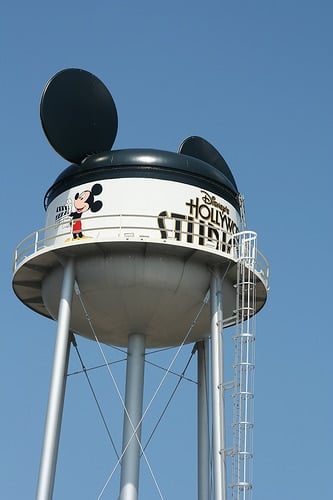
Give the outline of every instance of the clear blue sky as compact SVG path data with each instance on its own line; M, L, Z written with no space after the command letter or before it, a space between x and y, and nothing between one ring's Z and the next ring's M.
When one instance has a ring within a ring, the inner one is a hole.
M259 245L271 265L271 290L268 303L257 318L255 416L254 500L309 500L331 497L332 446L332 302L332 190L333 72L333 6L331 0L264 0L224 2L215 0L127 1L99 0L92 2L73 0L23 2L2 2L0 20L1 88L0 97L1 183L3 187L1 269L1 330L0 497L7 500L34 499L54 344L55 324L33 313L17 300L11 288L12 255L18 242L45 223L43 197L53 180L68 164L48 145L39 123L39 99L45 83L58 69L78 66L95 74L110 88L118 109L119 129L114 148L149 147L176 151L181 141L189 135L201 135L215 145L229 163L246 203L248 226L259 234ZM68 383L54 499L95 499L113 467L114 455L83 375L71 376ZM147 453L166 500L195 499L195 408L195 384L183 382L172 406ZM119 440L121 411L106 372L97 369L92 376L118 444ZM103 363L94 344L77 339L87 367ZM148 500L159 498L143 465L142 498ZM148 393L161 372L149 366L147 373ZM102 498L118 498L117 477ZM72 354L71 371L79 369L76 353ZM180 372L190 354L187 350L177 368ZM111 361L122 356L110 350L106 353ZM195 376L195 362L189 372Z

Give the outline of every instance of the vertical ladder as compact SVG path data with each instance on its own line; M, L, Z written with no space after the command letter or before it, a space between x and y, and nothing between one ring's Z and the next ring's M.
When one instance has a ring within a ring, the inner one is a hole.
M236 293L236 316L237 320L235 328L234 345L234 381L233 404L233 436L232 469L231 487L233 500L252 500L252 467L253 457L254 391L255 345L255 319L256 283L254 270L256 259L256 232L245 231L239 234Z

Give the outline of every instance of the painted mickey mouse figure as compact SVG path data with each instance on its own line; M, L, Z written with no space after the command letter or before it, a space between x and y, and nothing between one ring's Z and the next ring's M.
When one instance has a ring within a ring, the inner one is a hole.
M73 239L81 238L83 237L82 228L81 216L90 209L91 212L96 213L101 209L103 205L99 199L95 201L94 197L98 195L102 192L102 186L99 184L94 184L90 191L86 190L80 193L76 193L74 200L74 205L75 211L70 213L69 215L72 219L72 231Z

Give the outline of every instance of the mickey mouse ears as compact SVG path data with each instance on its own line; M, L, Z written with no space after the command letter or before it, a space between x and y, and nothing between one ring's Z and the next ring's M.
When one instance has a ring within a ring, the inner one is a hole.
M214 167L224 174L225 176L231 183L237 193L237 187L236 182L232 173L229 167L224 159L217 149L211 144L206 140L200 137L196 136L190 136L182 142L179 148L178 152L182 154L196 158L206 162Z
M70 162L78 164L86 157L92 154L110 150L116 137L118 126L118 119L116 107L112 97L105 85L94 75L84 70L78 69L66 69L54 75L45 86L41 99L40 108L40 114L43 130L48 140L57 153Z

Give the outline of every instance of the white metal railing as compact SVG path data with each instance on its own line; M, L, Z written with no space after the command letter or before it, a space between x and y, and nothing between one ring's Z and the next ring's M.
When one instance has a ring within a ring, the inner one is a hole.
M218 254L226 255L233 260L244 259L251 259L255 273L260 276L264 284L268 288L268 262L256 247L256 233L249 231L232 234L216 226L200 221L188 220L175 217L140 214L114 214L88 217L82 220L83 230L84 235L93 238L98 241L137 241L148 240L154 242L174 243L186 246L192 246ZM20 242L15 251L14 260L14 273L24 260L39 252L79 241L72 239L72 228L70 219L64 219L57 223L40 229L30 234Z

